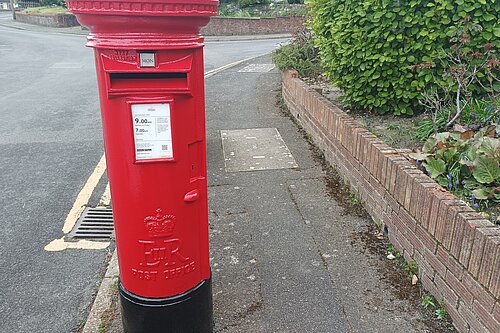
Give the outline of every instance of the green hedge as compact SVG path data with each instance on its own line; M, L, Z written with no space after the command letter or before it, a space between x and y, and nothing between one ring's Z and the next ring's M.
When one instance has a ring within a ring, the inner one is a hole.
M482 32L474 38L473 43L479 49L488 42L493 43L498 51L500 44L500 27L499 23L500 1L496 0L309 0L311 17L310 27L313 31L316 45L319 49L320 57L328 77L345 92L345 104L352 107L375 110L380 113L411 114L418 108L418 98L422 90L428 88L433 84L432 75L413 71L410 66L435 60L439 51L449 48L449 39L455 29L466 16L471 17L471 22L480 24L483 28Z

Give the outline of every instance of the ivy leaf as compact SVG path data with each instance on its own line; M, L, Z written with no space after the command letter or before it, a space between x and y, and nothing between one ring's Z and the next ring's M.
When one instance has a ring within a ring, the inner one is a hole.
M445 162L441 159L432 157L429 157L424 164L425 169L430 172L430 177L434 179L446 172L446 166Z
M476 180L481 183L484 184L492 183L500 178L500 167L498 161L493 158L483 156L479 156L474 163L474 167L473 175Z

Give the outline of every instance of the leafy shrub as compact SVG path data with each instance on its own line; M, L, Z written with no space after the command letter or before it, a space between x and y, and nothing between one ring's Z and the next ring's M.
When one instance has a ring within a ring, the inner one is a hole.
M323 65L330 80L344 91L344 102L350 106L365 109L372 109L380 113L412 114L414 109L418 108L418 99L421 91L434 84L432 75L411 71L411 65L433 61L440 50L450 48L449 39L456 31L460 21L466 17L470 17L471 22L482 26L482 31L471 46L476 47L490 42L498 48L500 44L500 27L498 23L499 2L494 0L310 0L311 26Z
M465 124L476 128L484 127L488 121L500 112L500 102L498 98L500 93L500 76L498 72L500 65L500 61L497 57L495 47L491 42L478 49L471 47L478 33L482 31L481 25L470 23L470 17L466 17L450 39L451 45L448 51L443 50L436 61L438 64L431 62L414 65L414 69L422 72L426 75L431 75L436 85L423 91L419 101L429 112L431 119L421 126L419 130L428 128L430 123L435 132L450 128L455 124ZM420 131L423 135L427 131ZM436 66L441 68L436 70Z
M40 5L43 6L59 6L67 8L66 7L66 1L64 0L40 0Z
M272 58L274 62L280 70L291 68L297 70L300 76L313 76L321 74L321 69L316 49L314 48L310 32L305 29L298 33L290 43L282 46L273 52Z
M500 138L500 128L496 124L481 129L476 134L471 130L447 132L439 133L431 136L424 145L421 153L414 153L409 156L417 160L417 165L426 171L428 175L440 184L461 197L470 199L475 208L482 206L487 206L491 203L500 203Z
M247 7L258 5L265 5L270 3L270 0L239 0L238 2L239 4L242 8Z

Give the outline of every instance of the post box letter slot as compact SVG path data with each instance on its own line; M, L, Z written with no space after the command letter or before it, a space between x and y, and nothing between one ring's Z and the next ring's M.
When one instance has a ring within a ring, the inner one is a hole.
M188 89L188 77L187 73L181 72L161 72L157 73L147 72L130 72L126 73L109 73L110 81L110 90L162 90L166 89L173 90L184 90Z

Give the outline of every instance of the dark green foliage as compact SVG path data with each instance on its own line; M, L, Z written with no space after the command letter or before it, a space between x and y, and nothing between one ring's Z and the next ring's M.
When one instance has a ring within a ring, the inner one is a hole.
M380 113L411 114L419 108L418 101L421 91L428 89L435 83L431 74L411 70L413 65L431 62L435 60L440 52L448 50L450 46L450 39L456 32L464 18L470 17L470 22L481 25L482 30L469 47L481 49L484 44L491 43L498 49L500 45L500 30L499 21L500 1L496 0L310 0L311 26L323 65L330 80L345 91L344 102L350 106L363 109L371 109Z
M470 130L465 130L449 132L444 132L432 135L423 146L422 153L413 153L409 155L416 160L417 166L425 170L427 174L441 185L465 200L469 200L475 208L485 208L491 204L500 203L500 138L500 128L497 123L483 128L477 132Z
M265 5L270 3L270 0L239 0L238 2L241 8L249 7L257 5Z
M66 7L66 1L64 0L40 0L40 5L43 6L57 6Z
M321 69L318 57L317 50L314 48L310 32L303 30L295 36L291 43L282 46L273 53L272 57L274 62L281 71L288 68L292 68L298 71L299 75L303 77L305 76L312 77L321 74Z

